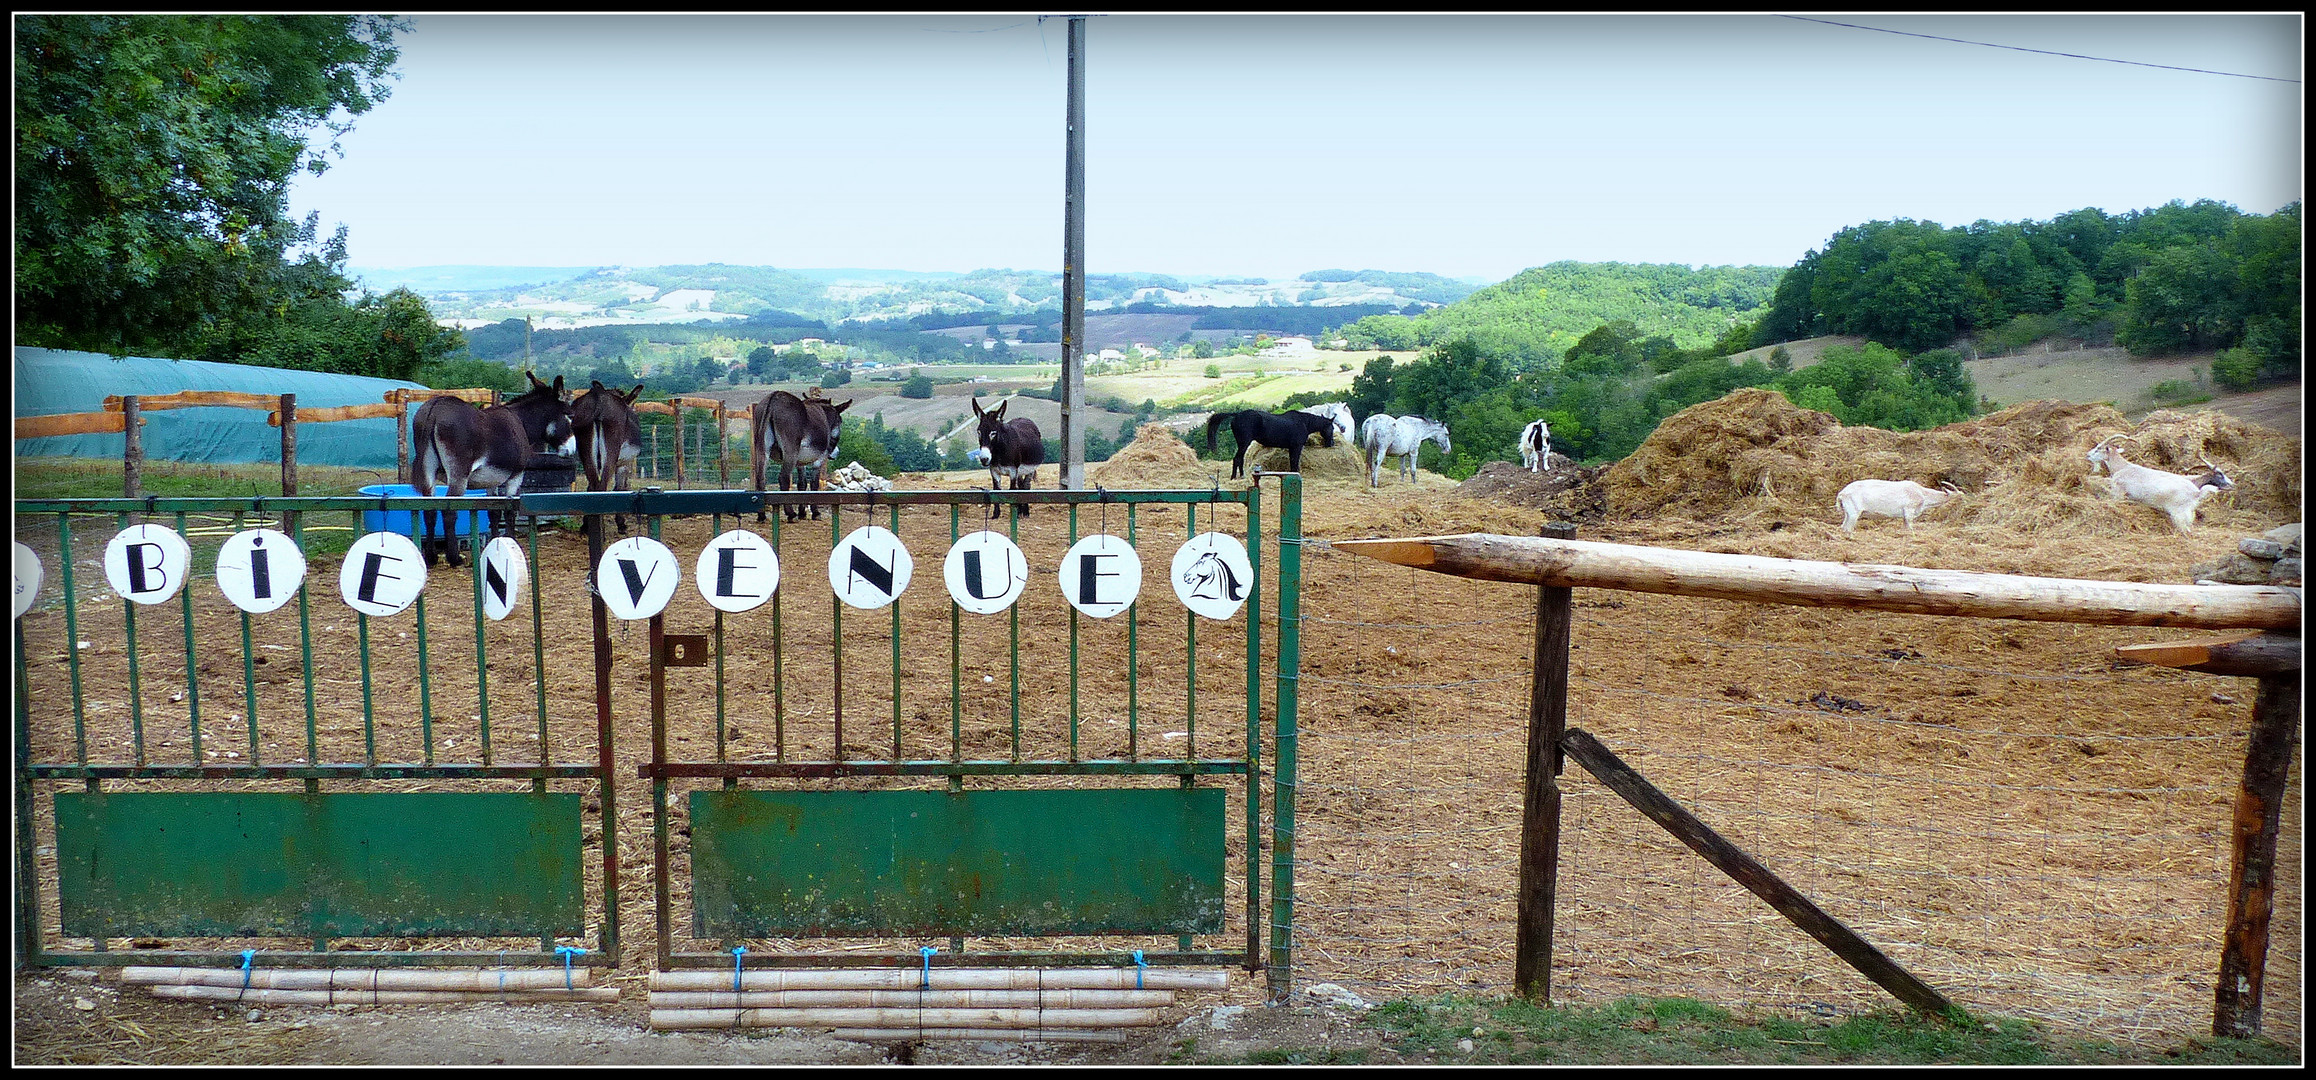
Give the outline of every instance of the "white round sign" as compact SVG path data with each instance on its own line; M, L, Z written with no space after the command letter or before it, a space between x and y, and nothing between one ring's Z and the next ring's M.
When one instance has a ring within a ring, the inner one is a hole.
M278 609L299 592L308 567L304 556L290 536L274 529L255 529L239 532L226 540L217 554L215 573L219 588L236 607L251 614L262 614Z
M882 526L868 525L854 530L832 549L829 559L829 578L836 595L850 606L866 609L880 608L893 602L908 586L913 569L913 559L897 535Z
M642 536L631 536L615 542L606 548L596 573L596 588L611 615L622 620L645 619L660 613L671 600L681 575L679 562L673 552L658 541Z
M1221 532L1207 532L1194 537L1178 550L1172 561L1169 577L1181 602L1193 612L1213 620L1227 620L1237 612L1255 587L1253 569L1245 547L1236 537Z
M105 550L105 570L108 583L117 594L137 603L152 605L167 601L183 586L190 560L189 546L175 531L165 526L148 523L127 528L115 536Z
M1122 537L1098 532L1081 539L1064 556L1059 573L1060 585L1066 600L1079 611L1097 618L1107 618L1125 610L1136 600L1141 584L1141 563L1137 553Z
M749 611L767 602L778 588L780 569L777 553L763 537L747 529L733 529L711 540L702 551L696 563L695 580L702 597L717 610L734 613Z
M12 618L20 618L28 612L39 592L43 576L43 567L35 552L23 543L13 542L13 573Z
M522 586L527 578L527 558L520 542L508 535L491 539L483 548L479 570L482 580L482 599L484 614L492 621L503 620L511 614L520 599Z
M340 590L345 603L364 615L389 616L406 609L422 592L428 575L420 551L408 537L392 532L372 532L359 537L348 550L341 567Z
M1026 558L1021 549L1000 532L985 530L962 536L949 550L944 561L944 576L949 593L962 609L977 614L995 614L1012 605L1025 591L1028 578Z

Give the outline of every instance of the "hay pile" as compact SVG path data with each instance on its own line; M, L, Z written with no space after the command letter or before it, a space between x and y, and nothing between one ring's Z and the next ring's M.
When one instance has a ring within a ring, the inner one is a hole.
M1551 455L1552 469L1547 472L1533 472L1508 462L1490 462L1457 488L1458 494L1474 499L1487 500L1547 511L1554 520L1593 523L1603 519L1606 507L1601 477L1607 472L1608 466L1585 467L1557 453Z
M1145 423L1139 427L1133 440L1119 449L1108 460L1091 465L1087 474L1089 482L1120 489L1175 489L1207 487L1216 473L1227 474L1228 464L1201 461L1191 447L1162 423Z
M2160 512L2115 501L2084 455L2107 434L2127 433L2139 440L2128 453L2137 463L2179 472L2199 471L2205 456L2237 479L2238 491L2207 499L2200 516L2204 524L2263 528L2300 517L2299 440L2216 412L2157 411L2134 426L2108 405L2036 401L1942 428L1902 433L1867 427L1845 427L1829 415L1796 407L1773 390L1745 389L1669 416L1640 448L1610 469L1604 479L1609 517L1626 520L1661 517L1759 524L1839 518L1833 503L1840 489L1858 478L1908 479L1931 486L1950 482L1970 496L1933 511L1928 520L2027 531L2046 538L2070 534L2163 533L2171 528Z

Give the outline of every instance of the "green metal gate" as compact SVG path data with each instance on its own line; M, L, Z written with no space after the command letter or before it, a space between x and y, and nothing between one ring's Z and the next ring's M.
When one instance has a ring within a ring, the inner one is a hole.
M617 857L604 839L600 875L588 883L583 817L615 820L609 729L564 722L562 736L550 736L548 620L562 609L542 602L537 519L517 527L528 552L528 618L494 630L484 615L485 573L450 569L403 612L376 618L341 603L310 569L292 604L260 615L234 609L203 571L219 536L264 526L284 530L301 552L446 500L360 498L96 499L15 502L15 536L41 549L45 581L34 610L14 621L16 932L19 965L242 965L297 967L617 963ZM192 550L176 593L150 608L86 584L91 525L127 528L133 520L172 525ZM398 948L404 938L477 939L481 948ZM52 854L57 892L53 917L42 893L43 857ZM472 499L446 505L516 513L516 499ZM145 948L157 939L212 939L213 949ZM584 745L592 760L556 762L557 743ZM481 565L482 537L467 537L471 566ZM51 930L88 948L49 948ZM534 713L510 732L507 711ZM602 908L588 918L590 889Z
M683 516L708 515L710 537L762 511L783 572L764 610L651 614L643 640L652 748L638 775L651 783L658 968L1159 964L1233 966L1266 971L1273 996L1286 993L1291 965L1295 687L1300 576L1300 476L1289 473L1257 476L1276 489L1277 524L1264 532L1260 485L1243 490L551 493L523 497L530 513L586 515L592 562L600 563L611 513L634 515L653 539ZM1199 617L1146 587L1124 621L1125 700L1081 701L1080 612L1068 612L1066 672L1059 618L966 614L933 583L872 612L850 611L830 591L825 609L799 593L819 557L855 527L880 524L916 549L941 550L999 507L1008 537L1023 542L1016 504L1037 508L1038 543L1054 545L1052 508L1066 512L1068 543L1099 530L1141 546L1153 519L1181 519L1185 537L1233 522L1257 571L1240 630L1245 635L1243 733L1221 740L1199 728ZM965 948L968 937L1171 936L1171 948ZM1004 704L968 690L960 643L991 641L1003 624ZM1146 738L1145 665L1184 688L1183 730ZM1265 663L1273 664L1270 905L1262 906L1262 751ZM613 714L615 682L615 639L601 597L595 598L598 709ZM713 752L688 755L670 748L699 732L669 718L671 698L701 720L713 696ZM1124 753L1089 757L1080 733L1099 710L1124 729ZM1263 554L1266 539L1276 550L1277 641L1266 659ZM1240 802L1238 873L1225 866L1231 794ZM760 661L768 644L771 677L751 682L728 673L728 662ZM939 726L939 703L947 704L946 752L907 754ZM828 521L781 522L782 506L822 506ZM1025 724L1025 703L1053 719L1047 746ZM690 948L679 942L677 887L688 886ZM801 663L833 668L825 691L809 692ZM858 647L863 625L889 639L889 657ZM1227 876L1243 879L1243 909L1234 920L1225 898ZM1180 644L1150 649L1147 632L1179 625ZM771 745L737 749L741 729L772 732ZM867 944L813 951L805 939L867 939ZM1199 757L1200 737L1236 752ZM1180 754L1150 752L1179 735ZM904 603L921 627L904 634ZM1066 680L1066 746L1059 723Z

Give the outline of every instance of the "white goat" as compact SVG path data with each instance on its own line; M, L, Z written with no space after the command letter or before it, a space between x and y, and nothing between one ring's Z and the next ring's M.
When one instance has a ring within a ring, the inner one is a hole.
M1902 517L1909 529L1923 512L1960 495L1960 491L1948 483L1936 490L1909 480L1893 481L1862 479L1845 486L1836 498L1843 513L1843 532L1851 532L1862 515Z
M2110 488L2124 499L2162 511L2169 516L2176 530L2184 536L2192 531L2198 503L2210 494L2233 488L2233 483L2219 467L2204 459L2209 472L2193 477L2145 467L2128 461L2115 443L2119 441L2134 441L2130 436L2118 434L2103 439L2088 452L2087 461L2095 466L2103 465L2111 479Z

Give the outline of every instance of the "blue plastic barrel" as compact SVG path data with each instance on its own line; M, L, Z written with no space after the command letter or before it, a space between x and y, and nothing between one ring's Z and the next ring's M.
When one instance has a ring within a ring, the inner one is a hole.
M417 535L412 518L414 512L405 510L365 510L362 514L364 532L392 532L407 536ZM404 498L417 497L419 493L412 485L401 484L363 486L357 490L362 494L373 497ZM450 527L453 535L464 536L473 534L476 512L462 510L448 515L452 520ZM438 485L434 490L434 497L447 498L446 489ZM471 491L465 498L472 499L489 497L484 493Z

